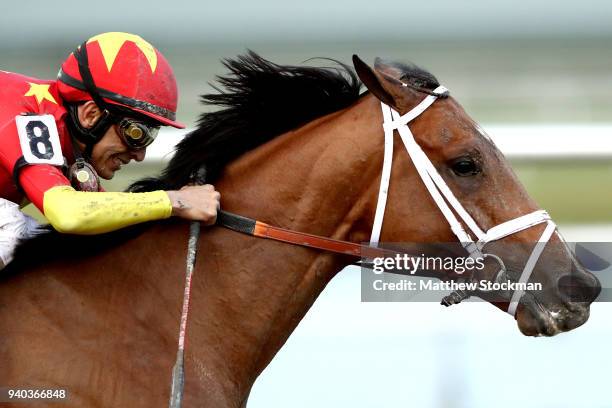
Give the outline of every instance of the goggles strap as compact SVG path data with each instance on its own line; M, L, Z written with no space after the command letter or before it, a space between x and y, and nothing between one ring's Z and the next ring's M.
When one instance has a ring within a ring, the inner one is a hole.
M90 157L94 146L103 136L116 119L113 116L108 105L99 94L89 67L86 43L86 41L75 50L73 54L78 63L78 67L85 89L102 112L102 116L98 120L90 129L83 128L80 124L78 117L78 110L77 106L73 106L70 110L70 118L72 122L75 137L85 144L86 148L84 153L86 157Z
M84 128L80 123L78 116L78 105L75 104L67 105L68 115L66 122L71 135L86 146L83 156L90 158L93 145L103 137L105 133L115 120L113 116L106 111L103 112L103 116L96 122L92 128Z
M75 50L74 55L78 63L79 72L81 76L84 85L87 91L91 96L100 109L107 110L107 103L103 100L99 94L89 67L87 51L86 42L84 42Z

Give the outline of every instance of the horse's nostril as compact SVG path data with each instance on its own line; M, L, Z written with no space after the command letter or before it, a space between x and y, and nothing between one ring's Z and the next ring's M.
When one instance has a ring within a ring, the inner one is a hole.
M587 273L574 272L570 274L562 276L558 281L558 289L560 294L566 301L573 302L592 303L597 297L602 289L598 279L594 275Z

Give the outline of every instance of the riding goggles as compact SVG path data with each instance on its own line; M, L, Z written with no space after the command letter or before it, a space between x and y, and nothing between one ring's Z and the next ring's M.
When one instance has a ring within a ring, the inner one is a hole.
M152 126L144 122L129 118L122 118L118 124L119 134L125 143L130 149L135 150L143 149L150 145L155 139L159 131L159 126Z

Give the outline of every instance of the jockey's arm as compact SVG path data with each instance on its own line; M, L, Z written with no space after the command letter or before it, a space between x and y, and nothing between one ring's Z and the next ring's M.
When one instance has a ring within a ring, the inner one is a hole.
M219 194L211 186L185 187L178 191L158 191L139 193L111 192L82 192L74 190L58 168L48 165L32 165L24 168L20 174L20 184L29 199L45 216L53 227L60 232L76 234L96 234L108 232L143 222L164 219L174 215L189 219L199 220L207 224L214 223L219 204Z

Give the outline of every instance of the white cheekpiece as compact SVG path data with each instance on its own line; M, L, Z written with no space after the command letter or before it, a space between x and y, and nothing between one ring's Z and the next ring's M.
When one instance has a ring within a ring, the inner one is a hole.
M42 232L40 225L35 219L21 212L18 205L8 200L0 198L0 258L5 266L12 261L15 249L20 241L30 238Z
M445 87L439 86L408 113L401 115L386 104L381 103L383 115L383 127L385 135L385 149L382 173L377 206L370 241L371 246L377 244L380 239L388 193L392 162L392 155L394 131L397 130L408 154L412 160L421 179L455 235L471 257L483 257L482 249L487 243L501 239L537 225L546 224L545 228L525 265L519 280L520 283L528 282L535 266L545 246L557 228L545 210L539 210L507 221L491 228L487 231L482 230L452 192L414 138L408 124L422 113L441 96L445 95L448 91ZM508 313L514 316L524 291L516 289L509 302ZM467 232L463 225L467 227Z

